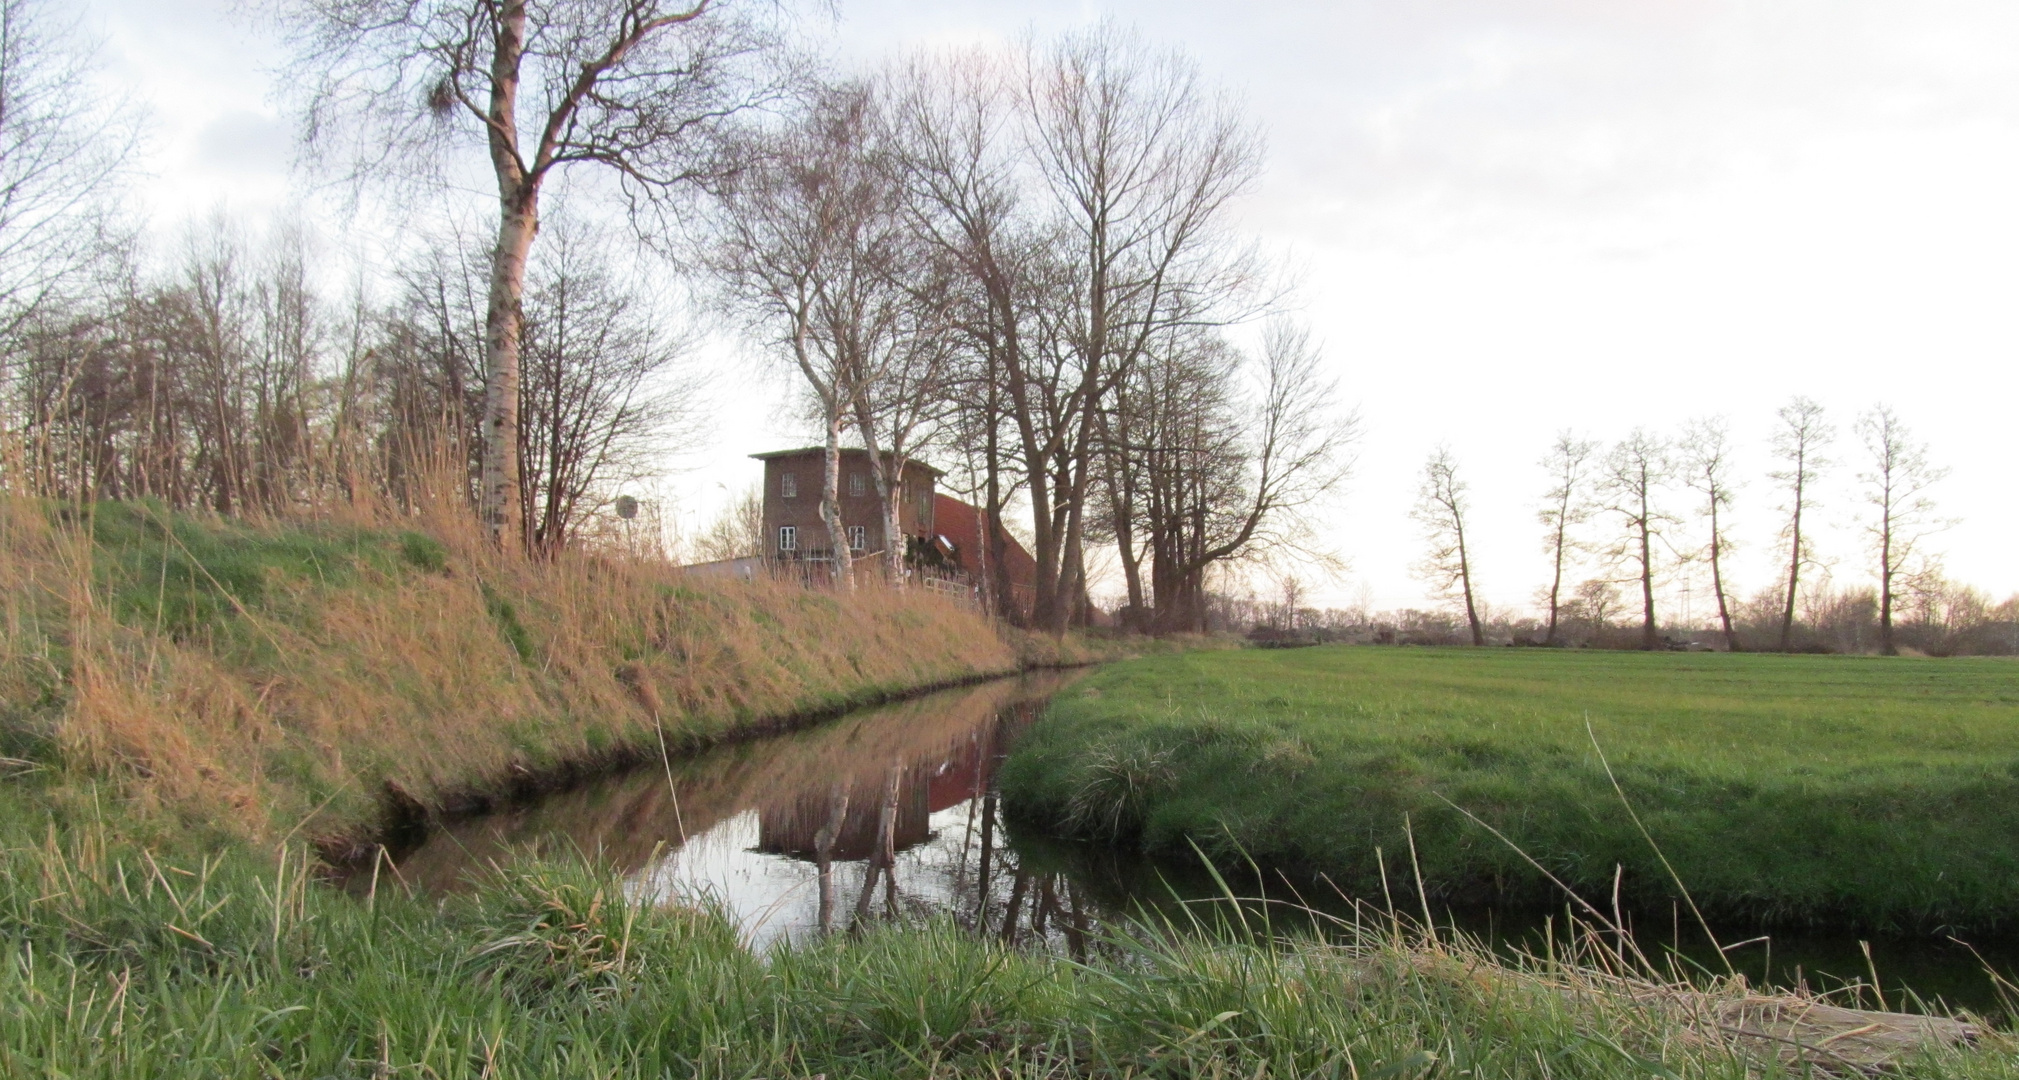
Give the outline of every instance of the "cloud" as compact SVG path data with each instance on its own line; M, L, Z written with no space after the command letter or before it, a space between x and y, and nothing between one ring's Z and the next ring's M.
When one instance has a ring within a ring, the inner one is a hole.
M217 115L197 134L191 154L191 164L206 171L239 174L287 172L293 151L292 129L284 118L247 110L235 110Z

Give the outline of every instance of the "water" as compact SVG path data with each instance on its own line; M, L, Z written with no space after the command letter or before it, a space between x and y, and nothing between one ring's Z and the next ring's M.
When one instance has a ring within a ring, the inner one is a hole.
M997 765L1051 694L1077 675L1037 673L861 711L805 731L741 743L642 769L521 807L450 824L395 860L400 879L432 892L459 888L491 866L531 855L578 852L619 870L635 894L666 900L707 897L734 919L753 948L892 919L942 915L977 933L1081 956L1098 946L1101 926L1148 911L1186 924L1190 910L1221 895L1220 886L1193 864L1151 861L1094 845L1062 842L1007 829L994 782ZM1744 927L1716 927L1720 942L1753 941L1726 954L1755 984L1829 987L1868 983L1874 967L1888 1006L1908 1005L1911 995L1983 1012L2003 1009L1983 964L1970 949L1943 939L1870 939L1871 965L1857 936L1809 932L1763 935ZM1434 911L1440 925L1459 927L1502 948L1538 948L1551 919L1560 933L1564 913L1529 910ZM1709 969L1722 970L1716 951L1682 913L1640 913L1637 933L1644 951L1658 957L1671 950ZM1319 885L1281 881L1235 883L1239 892L1297 898L1338 918L1353 918L1356 905ZM2019 944L1976 942L1977 950L2001 972L2012 972Z

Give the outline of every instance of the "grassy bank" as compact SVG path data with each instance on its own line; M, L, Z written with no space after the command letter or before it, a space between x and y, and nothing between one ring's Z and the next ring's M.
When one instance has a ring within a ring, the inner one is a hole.
M243 846L187 863L133 848L92 821L50 827L16 792L0 800L0 920L0 1074L23 1077L1033 1077L1367 1077L1702 1078L1853 1073L1876 1061L1899 1061L1902 1075L2009 1077L2016 1071L2007 1038L1987 1033L1979 1047L1880 1045L1870 1027L1839 1040L1789 1010L1815 1004L1756 998L1729 984L1706 993L1629 975L1598 946L1514 966L1467 945L1371 928L1345 944L1232 945L1205 935L1145 933L1108 939L1086 963L1008 949L946 925L896 926L756 956L740 946L735 929L700 906L633 907L620 883L559 866L522 867L442 903L405 897L388 885L363 902L326 889L305 874L299 851L284 861Z
M1021 664L1092 659L1096 645L1007 637L969 613L930 595L866 589L853 596L691 576L658 561L569 556L545 565L497 559L457 516L407 523L257 525L169 513L147 504L105 504L80 509L17 501L0 504L0 754L70 778L108 781L90 790L119 799L126 821L254 839L315 838L337 849L376 828L390 799L409 809L446 809L665 744L674 752L784 718L836 710L914 689L1013 671ZM60 801L76 784L48 789Z
M1047 828L1181 852L1194 842L1227 858L1240 849L1264 862L1321 871L1358 895L1379 897L1387 886L1413 895L1417 867L1435 899L1563 902L1564 896L1516 852L1452 806L1476 814L1570 886L1607 904L1620 866L1623 895L1667 914L1677 889L1634 816L1710 916L1918 929L2009 926L2019 894L2019 669L2007 661L1328 647L1159 657L1112 666L1065 693L1009 761L1002 779L1010 808Z
M526 861L448 899L412 894L376 877L361 898L322 884L315 853L367 835L388 799L441 810L667 741L673 751L793 716L1042 661L1093 659L1095 644L1016 641L929 597L868 593L848 599L791 588L697 580L647 562L579 559L538 566L496 561L449 522L249 526L122 505L70 512L14 502L0 508L0 1076L32 1077L848 1077L1311 1076L1419 1080L1435 1075L1596 1078L1850 1074L1887 1061L1909 1076L2013 1076L2013 1045L1993 1031L1970 1049L1855 1012L1819 1026L1816 1000L1756 997L1731 981L1682 986L1575 934L1557 954L1522 963L1380 920L1326 943L1142 928L1110 934L1079 959L1013 950L942 923L892 925L755 956L704 898L644 907L619 882L578 866Z

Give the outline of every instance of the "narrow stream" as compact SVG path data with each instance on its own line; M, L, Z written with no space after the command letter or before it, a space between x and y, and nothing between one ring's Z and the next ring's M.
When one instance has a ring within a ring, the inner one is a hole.
M400 880L425 891L454 890L494 865L533 855L580 853L620 871L638 895L718 904L755 948L895 918L945 915L972 931L1083 956L1098 941L1101 924L1151 909L1185 922L1179 903L1219 896L1219 887L1195 865L1156 862L1101 847L1027 836L1005 828L994 780L996 767L1051 695L1078 675L1040 672L856 712L805 731L735 744L618 776L526 806L449 824L395 862ZM1871 967L1857 936L1717 927L1722 942L1758 939L1729 953L1733 965L1757 983L1825 988L1868 982L1875 966L1889 1007L1911 1007L1910 994L1982 1012L2008 1012L1977 954L2010 976L2019 947L2007 942L1975 942L1977 952L1948 940L1871 939ZM1503 946L1538 948L1550 912L1474 910L1437 913L1438 920ZM1639 937L1651 956L1672 948L1707 968L1723 968L1703 936L1667 919L1654 932L1643 915ZM1352 902L1308 886L1294 893L1313 907L1350 917ZM1268 892L1286 898L1294 889L1278 881Z

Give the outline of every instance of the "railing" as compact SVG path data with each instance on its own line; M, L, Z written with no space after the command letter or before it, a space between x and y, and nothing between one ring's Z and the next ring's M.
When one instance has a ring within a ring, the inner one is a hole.
M919 581L927 591L955 600L971 607L976 605L977 601L973 587L964 581L922 574Z

